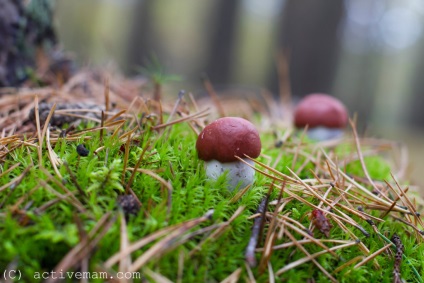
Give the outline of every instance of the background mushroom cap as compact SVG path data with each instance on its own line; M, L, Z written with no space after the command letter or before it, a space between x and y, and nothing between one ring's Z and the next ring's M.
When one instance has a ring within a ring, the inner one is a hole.
M343 128L346 126L348 119L348 114L346 109L342 102L336 98L325 94L318 93L316 94L311 94L302 99L295 109L294 118L295 126L299 128L304 128L307 124L309 128L313 128L321 126L331 128Z
M253 158L258 157L261 151L261 142L258 132L252 123L242 118L234 117L225 117L217 120L206 126L200 134L197 140L196 147L200 159L207 161L214 159L223 162L230 162L239 160L234 156L244 157L245 154Z

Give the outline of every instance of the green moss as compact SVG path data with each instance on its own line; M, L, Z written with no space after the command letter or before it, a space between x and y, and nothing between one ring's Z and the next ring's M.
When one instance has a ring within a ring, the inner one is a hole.
M381 180L388 180L391 178L390 175L391 168L387 161L383 158L379 156L368 156L364 158L364 162L369 174L372 179ZM365 176L362 166L359 160L356 160L346 165L346 170L349 174L364 178Z
M128 217L127 231L130 242L134 242L158 230L202 216L210 209L214 209L213 219L203 223L197 228L206 228L214 224L220 225L229 220L240 206L244 207L243 212L217 236L206 241L199 250L193 251L211 232L193 235L184 243L178 243L178 239L169 244L175 248L155 255L145 266L175 281L180 260L184 263L182 282L220 282L237 269L242 268L241 279L247 276L244 255L250 237L253 220L248 219L256 210L258 205L267 192L272 180L258 173L254 185L238 202L230 202L237 192L230 192L226 189L225 176L214 182L206 179L202 161L197 158L195 147L196 136L187 124L176 124L164 133L150 131L146 127L144 134L131 144L127 167L134 167L149 139L151 147L147 151L140 167L156 174L172 186L171 197L164 184L147 174L137 173L130 187L142 204L140 213ZM65 194L61 187L49 180L36 163L17 188L4 190L0 195L1 210L0 235L3 247L0 257L0 266L4 267L15 261L22 272L25 282L41 282L33 277L34 272L51 271L68 252L80 242L77 220L88 233L106 213L110 212L115 216L119 216L117 196L123 193L131 174L129 171L124 173L124 183L121 183L124 153L121 149L122 142L106 133L101 143L97 132L84 135L92 139L84 142L91 153L86 157L79 157L76 151L76 145L82 142L59 141L54 148L59 157L66 162L75 176L79 186L87 193L87 199L79 194L72 178L64 166L60 168L64 184L82 204L86 212L81 212L67 200L58 201L56 195L43 186L36 187L42 178L57 192ZM357 245L337 251L339 259L327 254L318 257L316 261L341 282L389 282L392 277L393 258L384 253L359 269L349 265L337 273L332 273L337 267L356 257L364 255ZM314 169L314 163L303 164L308 160L300 154L292 168L294 154L281 154L285 147L275 149L271 135L263 134L263 156L258 160L267 164L280 156L276 169L290 176L289 167L294 171L303 166L299 176L303 178L313 178L309 169ZM386 222L378 223L378 229L389 238L394 232L400 234L405 247L405 255L419 272L423 271L424 249L411 234L412 230L386 217ZM94 271L120 249L120 221L116 221L90 254L90 270ZM0 178L3 185L21 174L25 168L39 161L36 149L20 147L10 154L2 165L3 172L17 162L22 163L8 175ZM328 278L310 261L277 276L276 280L280 282L304 282L313 278L318 282L328 282ZM292 262L306 256L294 246L273 251L270 262L275 272ZM386 244L363 219L350 215L356 221L370 232L371 236L367 238L357 229L350 225L348 229L358 237L372 253ZM294 199L285 206L284 212L306 227L310 226L312 208ZM378 156L365 157L365 162L372 178L383 180L389 177L390 167L384 159ZM349 175L363 176L362 168L357 160L348 164L345 169ZM334 223L330 238L352 240L348 234ZM402 265L402 277L409 281L417 280L410 265L404 261ZM267 282L268 271L260 272L257 267L252 269L257 282ZM21 198L26 199L18 208L26 210L27 221L23 223L24 213L19 214L12 207ZM132 253L133 261L153 246L155 241ZM55 174L44 149L43 164L51 175ZM314 244L305 244L305 248L312 254L323 249ZM303 196L308 202L318 205L320 201L313 197ZM42 211L38 210L53 199L57 201ZM279 192L273 191L270 200L276 200ZM379 217L381 212L369 210L369 214ZM323 235L316 229L313 234L319 239ZM304 237L291 231L296 239L300 240ZM276 239L275 244L281 244L288 239ZM100 150L95 156L94 151L104 145L106 149ZM256 257L259 262L261 254L257 252ZM268 210L273 211L276 206L270 206ZM327 243L328 248L336 244ZM112 269L119 270L116 264ZM381 269L375 268L377 262Z

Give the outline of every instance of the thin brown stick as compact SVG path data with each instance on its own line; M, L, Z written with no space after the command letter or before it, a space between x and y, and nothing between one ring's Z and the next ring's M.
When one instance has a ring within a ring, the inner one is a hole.
M130 179L127 184L125 189L126 193L127 195L129 190L129 189L132 184L133 180L134 182L135 175L137 171L137 170L141 164L142 161L146 152L150 145L150 139L144 147L142 153L141 153L139 158L136 164L132 170L132 175L131 173Z
M235 283L239 282L239 278L241 274L242 270L242 268L238 268L226 278L219 283Z
M87 194L86 193L81 187L78 182L76 177L72 171L67 163L68 162L64 162L63 164L65 167L67 171L70 175L71 180L81 195L82 196L85 198L87 198Z
M105 111L107 112L109 111L110 99L110 92L109 94L110 87L109 82L109 78L106 78L105 81L104 98L105 96ZM103 114L102 115L103 117ZM102 119L103 121L103 118Z
M112 218L110 213L107 213L98 221L95 227L91 230L86 239L82 241L69 251L66 255L56 266L52 272L54 272L57 274L60 272L65 272L76 265L92 251L110 228L116 219L113 216ZM52 283L56 281L57 277L51 277L45 282Z
M182 235L186 231L196 226L197 225L210 219L213 213L213 210L206 213L206 214L199 218L193 220L187 223L171 233L163 239L154 245L134 261L129 270L131 272L137 271L142 267L150 260L154 257L157 256L167 248L171 243L175 241L176 238Z
M39 165L42 165L42 142L41 144L42 137L40 125L39 110L39 105L38 96L35 96L34 101L34 110L36 122L36 126L38 139L38 146L37 150L39 159Z
M275 234L277 218L278 211L286 184L286 181L284 181L280 189L276 207L275 208L271 221L269 225L268 230L265 241L264 248L259 265L259 271L260 273L264 272L265 269L270 258L272 254L272 248L275 238Z
M121 210L120 215L120 238L121 236L120 244L120 252L124 251L128 248L129 244L127 229L127 227L124 213ZM119 267L119 271L123 274L125 274L129 269L132 263L130 254L120 260ZM124 283L128 282L125 278L125 281L121 282Z
M250 267L255 267L256 265L255 250L258 243L259 234L261 230L261 226L263 225L264 221L264 213L266 210L267 205L269 197L269 195L267 195L267 196L263 198L259 205L257 210L256 213L258 213L262 216L254 219L254 223L252 229L251 236L245 252L245 258L247 262Z
M363 157L362 154L360 143L356 128L356 123L352 120L350 118L349 122L351 126L353 133L358 156L364 173L366 177L374 189L381 194L380 190L374 182L369 173L367 168Z
M424 227L424 224L420 217L420 214L417 212L415 207L411 201L406 193L407 189L405 190L404 190L400 187L399 183L393 174L391 172L391 175L394 180L404 199L405 199L406 205L411 212L415 219L421 226L422 227Z
M191 121L191 120L200 118L209 115L209 110L208 108L196 113L195 113L179 119L177 119L168 123L162 124L152 127L152 129L157 130L166 127L171 126L178 123Z
M287 230L284 230L285 234L289 237L291 241L295 243L296 245L308 258L310 260L333 282L338 282L332 275L328 273L328 271L323 268L315 259L302 245L298 244L298 242L292 234ZM280 274L277 270L277 275Z
M128 162L129 154L129 148L131 140L130 135L128 135L127 138L127 140L125 144L124 161L122 174L121 179L121 183L124 183L125 175Z
M99 138L101 144L103 140L104 124L105 118L105 114L103 110L101 113L101 123L100 125Z
M230 218L228 221L221 223L220 224L217 229L206 238L202 241L194 248L192 249L188 255L191 257L193 256L195 252L199 251L204 244L219 237L230 225L244 210L245 208L244 206L240 206L234 213Z
M373 253L365 258L360 262L357 264L356 264L354 268L358 268L363 265L367 263L382 253L390 247L391 247L392 243L388 244L382 248Z
M277 276L294 268L300 265L312 260L321 255L328 253L328 250L324 250L308 256L292 262L286 265L275 273ZM337 250L353 246L358 244L358 242L356 241L351 241L347 243L346 243L333 247L329 248L329 251L333 252ZM302 241L296 241L301 247L300 242ZM296 242L294 242L293 241L293 245L296 245Z
M218 96L215 91L213 86L207 74L203 74L201 78L204 86L208 94L212 100L215 106L216 107L220 117L225 117L225 112L223 107L220 101Z

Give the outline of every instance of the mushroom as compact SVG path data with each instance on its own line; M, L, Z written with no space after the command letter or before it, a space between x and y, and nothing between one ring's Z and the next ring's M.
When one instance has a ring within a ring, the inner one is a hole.
M336 98L325 94L317 93L308 95L300 101L295 110L294 117L294 123L297 128L303 128L308 125L308 137L315 140L327 140L341 137L348 120L348 114L346 109L342 102Z
M244 157L246 155L252 158L257 158L261 151L261 142L258 132L252 123L242 118L234 117L224 117L213 122L204 128L197 139L196 146L199 158L205 161L206 175L210 178L215 180L225 172L228 171L228 183L230 191L236 188L243 188L253 183L255 170L245 163L236 158L236 155L254 167L254 162Z

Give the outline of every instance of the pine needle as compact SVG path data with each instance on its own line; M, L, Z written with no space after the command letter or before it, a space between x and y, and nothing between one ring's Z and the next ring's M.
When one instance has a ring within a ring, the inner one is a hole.
M363 265L367 263L382 253L390 247L391 247L391 244L388 244L382 248L371 254L365 258L360 262L357 264L356 264L354 268L358 268Z
M231 274L228 277L221 281L221 283L235 283L239 282L239 278L241 274L242 268L238 268Z
M146 263L154 257L158 256L158 255L166 250L170 243L170 242L175 241L176 238L182 235L186 231L203 222L209 220L213 213L213 210L208 212L201 217L188 222L177 229L164 238L154 245L134 261L134 262L129 269L130 273L139 270Z
M129 247L129 241L128 237L127 228L125 217L123 212L121 211L119 215L120 215L120 235L121 239L120 244L120 252L125 254L125 250ZM120 260L119 266L119 270L122 274L126 274L128 271L132 263L131 258L131 257L128 253L128 255ZM128 282L125 277L125 279L122 279L122 283Z
M157 273L146 267L143 268L143 273L144 273L153 280L157 283L172 283L172 281L161 274Z
M40 125L39 110L38 96L35 96L34 103L34 110L36 122L36 126L38 139L38 148L39 165L42 165L42 145L41 140L42 142L42 137Z

